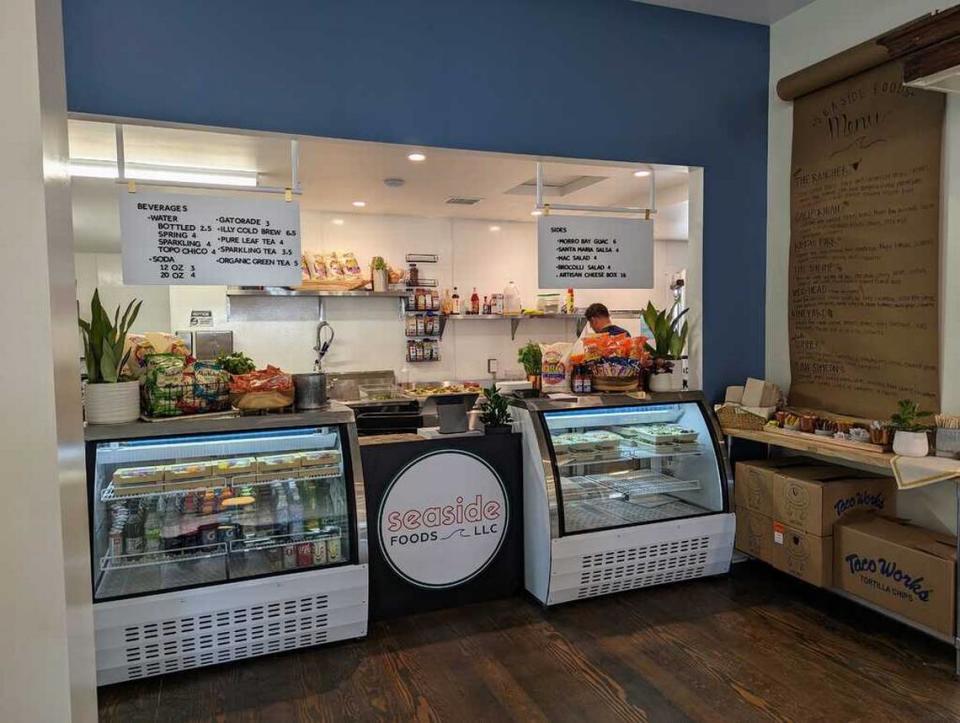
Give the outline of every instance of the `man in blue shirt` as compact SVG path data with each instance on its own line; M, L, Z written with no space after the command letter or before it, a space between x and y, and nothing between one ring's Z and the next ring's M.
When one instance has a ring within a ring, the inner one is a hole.
M629 332L625 329L612 323L610 317L609 311L605 305L601 303L593 303L586 308L585 317L589 324L592 331L597 334L605 333L612 336L621 335L630 336Z

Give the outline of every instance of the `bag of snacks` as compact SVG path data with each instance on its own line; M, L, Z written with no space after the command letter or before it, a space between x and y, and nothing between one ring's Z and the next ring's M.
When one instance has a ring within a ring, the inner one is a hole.
M153 417L182 415L180 403L184 395L185 381L185 359L177 354L165 353L161 354L151 354L146 357L146 372L143 385L144 413Z
M327 279L329 275L326 261L324 255L320 254L314 254L311 269L311 278L316 281L322 281Z
M341 258L341 262L345 277L360 277L362 272L356 257L352 252L345 252Z
M145 373L147 364L146 360L148 356L156 354L175 354L185 359L191 355L184 341L174 334L159 332L148 332L143 334L135 333L128 333L125 342L125 350L130 352L126 367L127 372L133 379L142 379Z
M571 371L569 358L573 344L569 342L557 342L552 344L540 344L541 354L541 389L543 393L559 392L568 393L570 388L570 375Z

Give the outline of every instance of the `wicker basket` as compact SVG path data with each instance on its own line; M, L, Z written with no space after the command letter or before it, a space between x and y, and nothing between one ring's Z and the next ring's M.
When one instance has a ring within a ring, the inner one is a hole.
M733 405L726 404L718 407L716 411L718 419L722 427L726 429L736 429L762 431L768 420L763 417L748 411L740 407Z
M600 392L624 392L636 390L639 384L639 376L612 377L608 376L594 376L592 379L592 390Z

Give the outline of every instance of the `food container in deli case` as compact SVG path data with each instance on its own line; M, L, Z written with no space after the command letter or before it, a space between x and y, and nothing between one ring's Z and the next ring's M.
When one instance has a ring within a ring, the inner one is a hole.
M369 591L364 493L356 429L352 409L333 403L328 409L273 417L229 418L91 427L87 430L88 490L98 681L101 685L261 654L366 635ZM218 634L202 655L201 638L212 625ZM268 616L278 624L268 629L263 625ZM258 638L258 646L237 643Z
M548 605L626 590L728 572L736 527L729 505L725 465L716 420L699 392L683 392L640 399L620 393L579 397L575 402L537 399L519 401L511 408L523 434L526 587L537 599Z

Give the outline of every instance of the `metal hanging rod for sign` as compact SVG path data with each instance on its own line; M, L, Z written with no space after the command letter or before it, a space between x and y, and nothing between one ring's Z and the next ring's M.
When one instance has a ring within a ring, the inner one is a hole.
M621 214L644 214L648 217L656 212L655 170L651 167L650 172L649 207L613 207L556 203L543 203L543 165L540 161L536 163L536 209L541 210L547 213L554 210L591 212Z
M302 194L299 178L299 141L295 138L290 140L291 168L291 182L288 187L255 185L251 186L184 181L141 179L135 179L128 177L125 155L123 124L116 123L115 130L117 168L117 183L127 185L128 191L136 193L137 185L204 189L211 190L246 191L264 193L283 194L288 201L292 200L292 196Z

